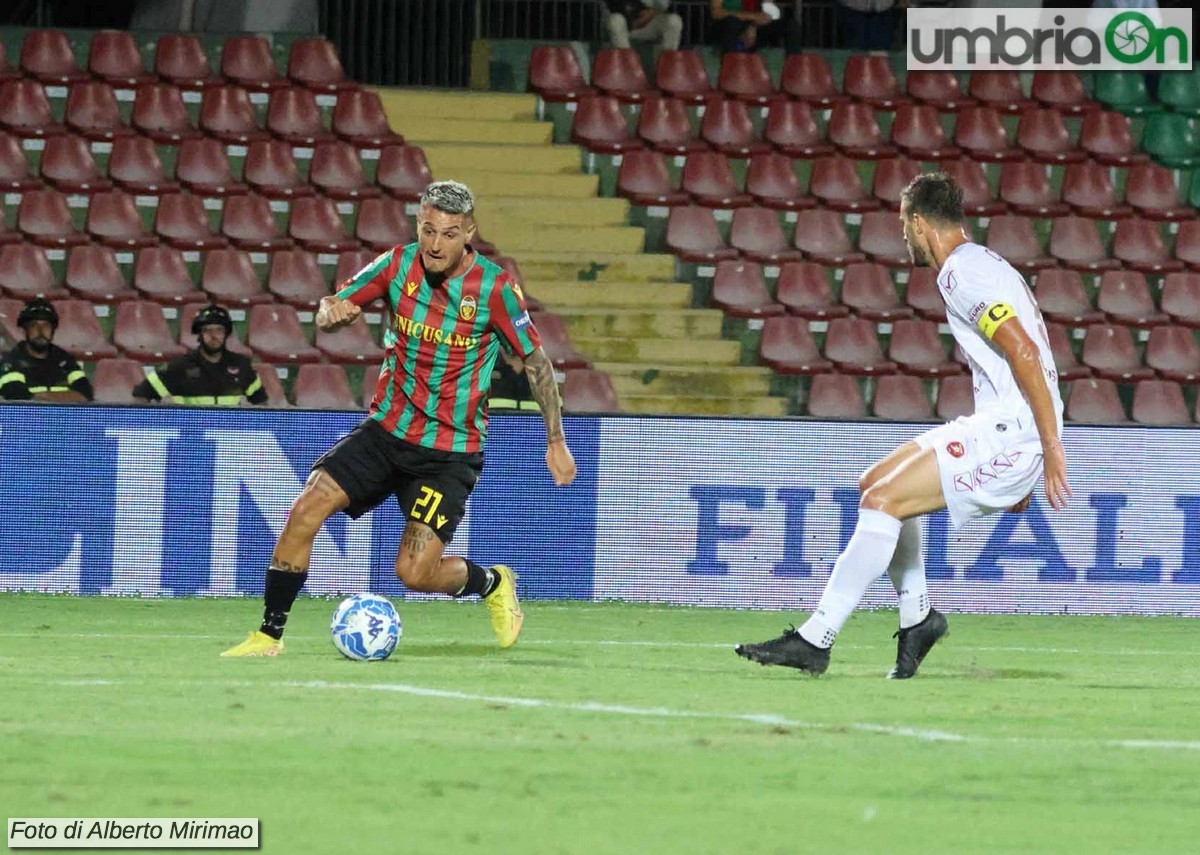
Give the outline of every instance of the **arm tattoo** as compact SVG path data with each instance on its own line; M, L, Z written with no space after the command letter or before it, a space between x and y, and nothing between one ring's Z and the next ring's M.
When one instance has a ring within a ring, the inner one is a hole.
M426 526L409 524L404 532L401 543L401 550L408 553L414 559L419 558L423 553L434 535L434 531Z
M271 563L271 569L275 569L280 571L292 573L303 573L308 571L308 565L293 564L283 560L275 559Z
M559 391L552 364L542 348L538 347L526 360L526 373L532 393L540 408L545 421L548 444L565 439L563 431Z

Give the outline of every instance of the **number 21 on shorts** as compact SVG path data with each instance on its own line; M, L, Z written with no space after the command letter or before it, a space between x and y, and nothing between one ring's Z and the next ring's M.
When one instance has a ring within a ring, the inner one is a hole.
M427 486L421 486L419 495L414 502L410 513L411 517L426 524L430 524L443 498L443 494Z

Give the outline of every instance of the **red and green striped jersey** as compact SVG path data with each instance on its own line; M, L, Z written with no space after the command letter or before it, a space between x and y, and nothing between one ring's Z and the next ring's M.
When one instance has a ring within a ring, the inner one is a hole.
M540 345L540 338L530 318L520 285L502 268L477 253L468 272L434 287L427 282L417 243L386 251L338 289L337 296L361 306L383 297L392 310L385 336L385 358L369 415L395 436L417 446L453 452L481 452L487 433L487 401L494 365L502 345L525 358Z

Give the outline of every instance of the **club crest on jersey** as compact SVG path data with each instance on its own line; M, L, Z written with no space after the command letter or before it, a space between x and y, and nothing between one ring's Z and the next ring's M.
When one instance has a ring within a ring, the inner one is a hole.
M947 444L947 450L950 455L956 458L960 458L964 456L965 452L965 448L961 442L955 441Z
M520 284L516 281L512 281L511 285L513 290L519 299L523 300L524 298L523 291Z
M411 297L419 287L419 282L414 282L410 281L405 283L405 290L407 295Z
M463 320L470 321L474 319L477 311L477 303L474 297L468 295L461 300L459 308L459 315Z

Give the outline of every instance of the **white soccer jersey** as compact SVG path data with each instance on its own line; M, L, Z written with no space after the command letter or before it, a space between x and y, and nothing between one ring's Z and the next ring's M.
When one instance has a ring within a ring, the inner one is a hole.
M955 249L943 264L937 280L939 289L946 304L949 327L956 341L967 357L973 376L975 411L992 410L1014 415L1032 412L1002 351L995 347L977 325L983 313L996 304L1008 304L1039 351L1040 359L1054 405L1058 426L1061 433L1063 408L1058 385L1058 375L1040 311L1022 275L999 255L984 246L968 242Z

